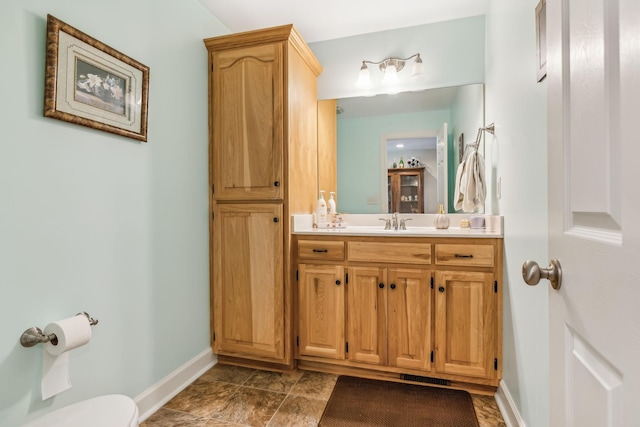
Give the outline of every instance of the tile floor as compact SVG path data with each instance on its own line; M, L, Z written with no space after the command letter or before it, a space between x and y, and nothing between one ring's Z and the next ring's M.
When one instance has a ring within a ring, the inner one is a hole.
M316 427L319 421L337 379L337 375L303 371L285 374L225 365L216 365L166 404L144 422L140 427L206 427L229 426L274 427ZM473 401L480 427L496 427L505 425L494 398L489 396L472 395Z

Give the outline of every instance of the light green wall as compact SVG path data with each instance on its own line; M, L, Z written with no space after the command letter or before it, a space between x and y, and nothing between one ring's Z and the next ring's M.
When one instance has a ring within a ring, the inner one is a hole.
M338 145L337 157L338 190L338 211L349 213L381 213L379 204L367 205L367 198L373 196L380 199L380 187L382 170L380 156L380 143L382 135L390 133L404 133L408 132L438 129L450 119L450 112L446 110L437 111L361 118L342 119L338 117L337 126L337 139L342 142ZM356 163L344 159L358 159Z
M113 0L107 3L89 0L5 0L0 3L0 67L3 101L0 105L0 379L0 423L4 427L20 424L25 418L89 397L112 392L136 396L209 347L209 308L207 118L207 58L202 38L228 33L227 29L195 0ZM150 67L149 118L149 140L147 144L42 116L46 17L49 13ZM50 322L70 316L84 309L100 320L89 344L70 353L71 389L43 403L40 398L41 347L21 348L17 338L29 326L44 326Z
M487 134L487 177L491 190L488 196L488 212L504 215L505 228L504 233L505 258L504 263L504 348L503 381L510 393L526 426L544 427L549 425L549 381L548 286L529 287L524 284L521 274L522 263L528 259L543 261L549 259L547 232L547 167L546 82L536 83L535 20L534 10L539 0L491 0L487 22L486 119L496 124L495 138ZM497 199L497 179L501 178L501 198Z

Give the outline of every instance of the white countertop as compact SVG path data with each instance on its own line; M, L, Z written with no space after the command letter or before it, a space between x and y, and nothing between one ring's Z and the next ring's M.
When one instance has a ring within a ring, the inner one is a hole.
M406 223L406 230L384 230L384 222L378 218L390 219L392 214L343 214L345 228L313 228L313 215L309 214L292 215L292 234L323 235L359 236L419 237L455 237L478 238L503 238L503 217L495 215L481 215L485 220L485 228L459 228L460 220L479 215L459 214L449 214L450 224L449 229L437 229L433 226L433 222L437 215L433 214L399 214L398 219L412 219Z

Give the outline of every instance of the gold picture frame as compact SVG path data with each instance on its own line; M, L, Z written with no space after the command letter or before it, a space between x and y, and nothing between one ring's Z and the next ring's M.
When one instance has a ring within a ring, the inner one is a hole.
M47 23L45 84L44 116L147 142L147 128L149 73L148 67L48 14Z
M547 49L546 42L547 44L546 35L547 22L546 15L546 0L540 0L535 10L536 34L536 48L537 70L537 81L539 82L543 80L546 76Z

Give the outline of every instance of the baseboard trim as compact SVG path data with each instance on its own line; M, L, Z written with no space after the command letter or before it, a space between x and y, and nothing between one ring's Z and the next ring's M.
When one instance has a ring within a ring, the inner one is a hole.
M503 418L507 427L526 427L525 423L520 415L517 407L514 402L503 379L499 385L495 397L498 406L503 416Z
M138 407L140 413L139 422L142 423L161 407L205 372L217 363L217 357L213 354L211 349L208 348L193 358L142 393L134 399Z

